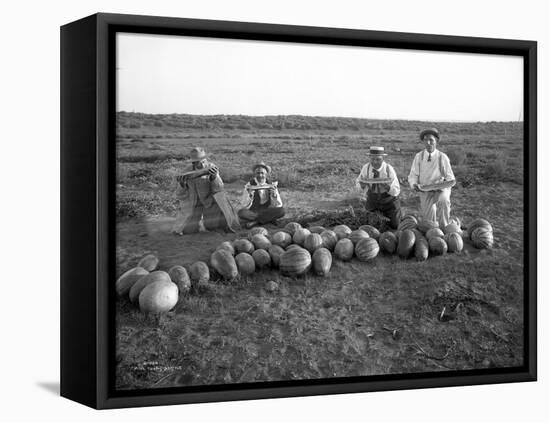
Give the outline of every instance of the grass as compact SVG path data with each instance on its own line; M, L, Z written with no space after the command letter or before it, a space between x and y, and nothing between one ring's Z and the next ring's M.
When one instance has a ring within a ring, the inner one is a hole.
M423 263L381 254L371 263L334 261L330 275L324 279L310 274L303 278L288 278L271 268L232 283L216 279L183 295L174 311L162 316L144 315L124 298L117 301L117 387L121 389L234 383L504 367L521 365L523 355L523 209L521 127L518 123L437 123L444 137L440 149L449 155L458 183L451 194L452 210L466 225L477 217L485 217L493 224L496 243L492 250L480 252L468 244L463 254L431 258ZM400 199L405 213L418 212L418 196L407 187L406 179L413 156L420 148L416 133L429 123L328 118L287 117L282 127L281 118L161 116L119 114L126 127L119 130L117 178L117 274L134 266L142 255L153 252L161 258L160 269L165 270L176 264L188 266L198 259L207 262L212 251L221 241L247 235L211 233L174 237L169 232L177 205L173 195L175 176L187 166L186 155L192 145L203 145L220 168L230 201L236 205L253 163L263 160L274 168L287 213L281 224L294 219L306 226L319 224L329 227L343 222L354 228L366 223L381 223L362 210L362 195L353 189L353 182L367 158L368 145L381 143L390 153L388 159L403 182ZM272 279L280 286L275 292L266 291L265 284ZM235 127L246 122L252 129L220 129L219 124Z

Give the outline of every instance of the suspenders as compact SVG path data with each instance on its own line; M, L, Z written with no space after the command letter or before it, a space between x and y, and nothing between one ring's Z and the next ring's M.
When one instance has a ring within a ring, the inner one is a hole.
M440 151L438 163L439 167L439 170L442 177L445 177L444 169L442 159L442 154ZM419 161L418 168L419 174L420 176L420 171L421 163L424 159L424 156L425 150L423 150L421 160Z
M369 184L369 191L372 190L372 192L377 193L379 193L377 184ZM389 170L389 166L386 162L386 177L389 178L390 178ZM369 176L371 165L369 162L367 165L367 177Z

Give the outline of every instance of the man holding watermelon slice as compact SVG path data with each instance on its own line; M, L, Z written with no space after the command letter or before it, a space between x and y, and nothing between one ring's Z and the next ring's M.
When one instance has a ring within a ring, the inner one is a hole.
M411 188L419 193L420 199L420 209L422 219L437 222L442 229L450 223L450 218L451 204L450 199L451 189L455 182L455 177L448 156L436 148L440 138L439 132L435 127L421 131L419 138L425 145L425 149L416 154L412 164L408 179Z
M190 165L182 175L176 176L177 186L175 195L180 204L172 232L180 235L218 229L234 232L240 229L239 220L231 204L225 194L223 183L217 166L208 160L205 150L201 147L194 147L190 152Z
M376 146L372 146L369 150L369 163L364 165L356 181L356 186L362 190L367 189L367 194L366 209L369 211L378 211L388 218L390 227L396 229L401 218L401 210L399 197L400 191L400 187L397 175L393 167L383 159L387 155L384 151L384 147Z
M285 212L277 185L277 181L270 180L271 171L271 167L262 162L256 164L251 168L255 176L245 185L241 199L241 204L242 208L237 212L240 219L246 222L244 227L251 228L258 224L275 223L276 220L284 216Z

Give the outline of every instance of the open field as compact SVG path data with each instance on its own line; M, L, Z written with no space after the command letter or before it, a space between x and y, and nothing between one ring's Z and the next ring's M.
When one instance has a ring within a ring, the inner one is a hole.
M420 129L436 125L442 134L440 149L449 155L458 183L451 193L453 211L466 225L476 217L484 217L494 225L495 248L479 252L468 244L462 254L432 258L423 263L381 255L372 263L334 261L329 277L288 278L271 269L231 284L216 280L183 296L175 310L162 317L144 316L124 298L117 302L117 388L121 389L318 378L514 366L523 363L523 155L522 123L437 123L301 117L214 117L174 115L158 116L120 113L117 134L117 275L135 265L141 256L152 251L160 256L160 269L165 270L176 264L188 265L197 260L208 261L211 252L222 241L239 236L215 232L178 237L169 233L177 205L173 198L174 178L186 165L186 155L192 145L203 145L218 165L230 199L236 208L243 185L251 176L250 166L261 159L273 166L287 212L284 221L295 220L307 224L326 224L328 216L339 210L343 218L356 209L355 227L360 225L361 196L352 185L366 159L369 145L383 144L401 180L405 181L414 154L422 148L416 137ZM401 201L405 212L417 213L418 198L402 183ZM278 280L281 289L272 293L264 289L265 281ZM438 319L444 307L448 314L443 320Z

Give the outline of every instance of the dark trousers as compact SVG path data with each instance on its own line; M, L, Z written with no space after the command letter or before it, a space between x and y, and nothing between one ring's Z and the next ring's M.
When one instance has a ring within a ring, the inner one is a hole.
M195 207L192 215L182 231L186 234L199 232L199 223L202 217L204 227L207 230L211 230L219 228L223 229L227 229L227 223L224 215L217 203L213 202L211 206L207 208L199 204Z
M386 217L390 219L389 226L393 229L397 228L401 218L401 212L400 201L398 197L394 197L387 193L372 193L370 192L367 194L366 211L379 211Z
M272 222L279 218L283 217L285 213L284 207L268 207L254 210L246 209L244 208L239 210L238 213L239 218L246 221L254 221L263 224Z

